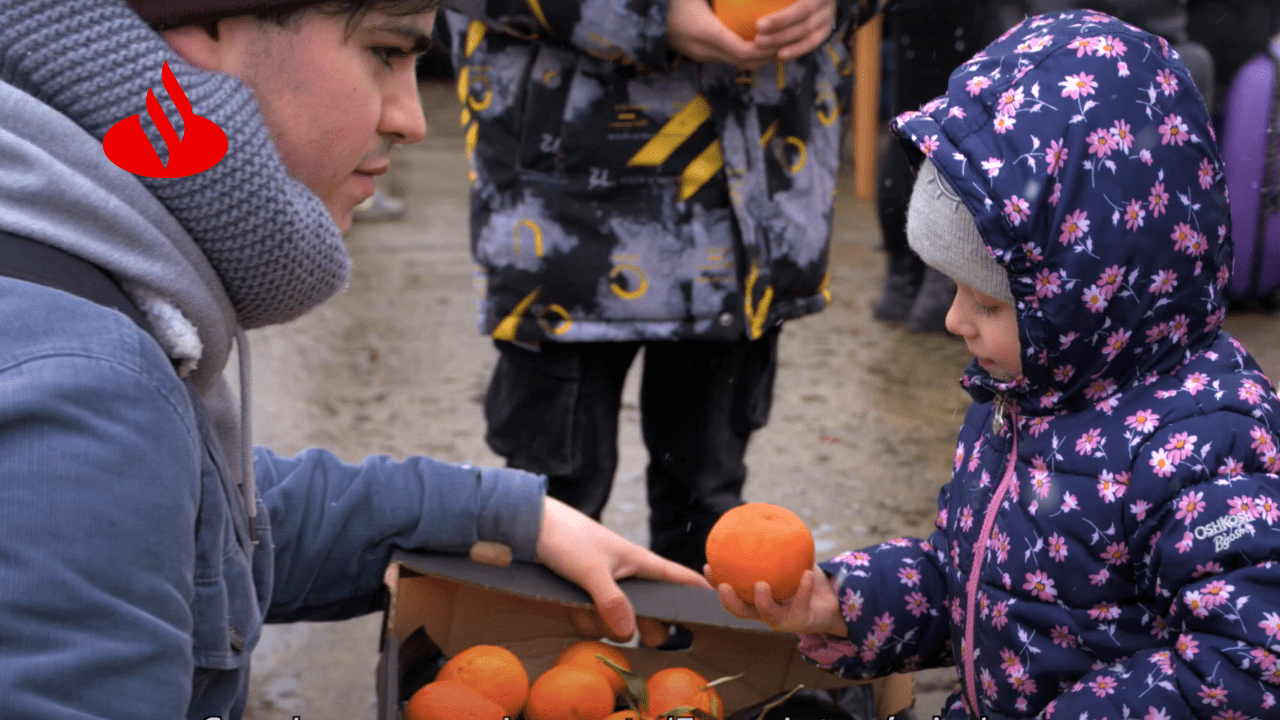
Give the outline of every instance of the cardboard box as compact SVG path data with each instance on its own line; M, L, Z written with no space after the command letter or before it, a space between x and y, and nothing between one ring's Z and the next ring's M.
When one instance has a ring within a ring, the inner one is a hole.
M475 562L464 555L395 551L386 576L391 597L384 627L379 683L379 720L399 720L402 674L402 643L421 627L448 657L476 644L500 645L511 650L523 661L532 681L549 668L562 650L582 639L569 620L568 608L591 608L588 594L538 564L516 562L504 568ZM646 676L664 667L679 665L691 668L709 680L745 672L744 677L717 686L729 713L802 685L809 688L833 688L856 684L816 669L800 656L794 634L773 632L760 623L738 619L724 610L714 592L704 589L629 578L619 582L639 615L681 624L693 633L692 647L670 652L640 647L621 647L636 673ZM909 692L906 698L876 698L885 714L911 704Z

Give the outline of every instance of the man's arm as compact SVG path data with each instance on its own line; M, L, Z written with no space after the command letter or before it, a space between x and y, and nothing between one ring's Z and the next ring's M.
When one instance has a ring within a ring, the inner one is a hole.
M275 550L274 598L266 620L273 622L348 618L378 609L384 568L394 547L465 552L479 539L510 545L517 559L533 560L542 514L545 479L519 470L486 468L446 463L419 456L397 461L385 456L372 456L357 464L345 463L326 450L311 448L290 459L261 448L255 448L254 470L259 490L270 517Z
M517 559L538 561L590 593L605 624L585 615L575 618L583 632L629 638L634 628L634 611L616 583L617 578L634 576L706 587L701 576L628 541L592 519L554 499L544 498L545 478L522 471L449 464L418 456L399 461L383 456L370 457L357 465L345 464L325 450L310 449L293 458L283 458L258 447L254 463L257 480L270 515L275 548L275 589L268 621L345 618L378 609L384 568L393 547L464 552L480 539L509 545Z

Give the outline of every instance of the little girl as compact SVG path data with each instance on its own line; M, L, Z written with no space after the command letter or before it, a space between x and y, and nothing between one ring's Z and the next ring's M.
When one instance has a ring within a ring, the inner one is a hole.
M955 71L947 94L895 120L894 130L924 160L909 211L908 241L927 263L955 279L959 290L946 322L976 356L961 381L974 400L960 432L951 482L940 491L937 529L928 540L902 538L838 556L808 572L795 597L779 606L760 582L755 605L745 605L721 585L721 601L733 613L801 634L800 649L813 663L845 677L866 677L955 664L962 685L945 706L945 718L1048 718L1074 720L1245 720L1280 716L1280 567L1280 445L1276 444L1280 399L1244 347L1221 329L1232 250L1222 164L1203 101L1166 41L1096 12L1080 11L1028 19Z

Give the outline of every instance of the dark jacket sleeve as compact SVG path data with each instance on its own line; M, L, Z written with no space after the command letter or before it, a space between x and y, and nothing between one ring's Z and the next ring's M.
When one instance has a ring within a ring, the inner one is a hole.
M667 62L666 21L669 0L636 0L624 3L607 0L449 0L448 7L469 17L495 32L503 32L528 40L566 46L589 55L647 67L665 67Z
M623 3L606 0L449 0L448 7L470 17L493 31L505 32L529 39L569 46L587 54L651 68L664 68L668 63L666 25L669 0L639 0ZM837 8L836 28L859 27L886 8L894 4L895 0L836 0Z

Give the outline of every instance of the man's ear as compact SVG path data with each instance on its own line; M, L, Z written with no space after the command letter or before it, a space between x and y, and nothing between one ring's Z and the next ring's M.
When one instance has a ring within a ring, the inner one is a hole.
M180 56L189 63L204 70L224 71L225 53L219 38L211 35L208 29L199 25L187 25L162 31L161 35Z

